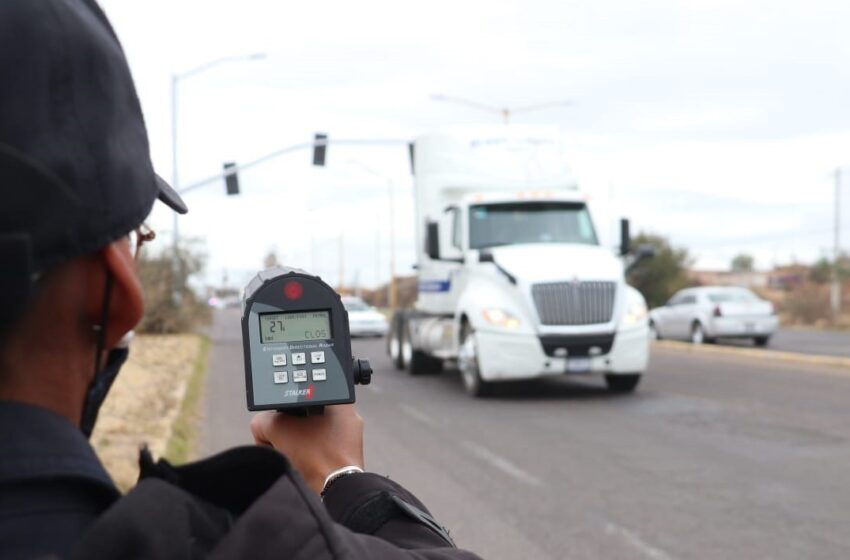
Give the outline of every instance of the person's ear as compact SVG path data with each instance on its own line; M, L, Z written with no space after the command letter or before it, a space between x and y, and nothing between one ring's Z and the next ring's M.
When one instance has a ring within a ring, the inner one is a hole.
M126 239L121 239L112 243L100 251L107 268L113 276L113 283L105 341L106 348L112 348L119 342L124 335L135 327L141 319L144 311L144 303L142 287L137 274L135 260L131 253Z

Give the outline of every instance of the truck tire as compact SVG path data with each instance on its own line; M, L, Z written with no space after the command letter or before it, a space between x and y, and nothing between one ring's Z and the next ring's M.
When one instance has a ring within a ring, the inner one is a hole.
M635 390L641 379L641 374L633 374L619 375L607 374L605 377L608 390L613 393L629 393Z
M466 393L473 397L480 397L485 396L491 393L493 384L482 379L480 375L477 344L474 331L469 323L464 323L462 327L461 340L458 363L462 382Z
M392 363L397 370L403 370L405 367L402 351L402 347L403 329L405 325L404 313L400 311L394 313L391 321L390 328L387 339L387 351Z
M406 317L403 323L403 335L401 348L401 352L407 371L412 375L420 375L432 373L438 373L442 371L443 365L442 360L435 358L420 350L416 349L413 340L409 318Z
M754 342L755 346L760 347L767 347L769 343L770 337L768 336L765 336L761 337L756 337L754 338Z

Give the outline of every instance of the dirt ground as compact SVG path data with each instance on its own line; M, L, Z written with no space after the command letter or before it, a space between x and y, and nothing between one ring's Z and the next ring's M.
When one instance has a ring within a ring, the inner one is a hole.
M155 336L151 335L136 336L131 345L129 360L122 369L101 410L92 440L100 458L118 486L125 491L136 482L138 475L137 461L139 448L146 443L156 458L163 456L181 405L188 381L194 368L201 346L201 339L197 334Z

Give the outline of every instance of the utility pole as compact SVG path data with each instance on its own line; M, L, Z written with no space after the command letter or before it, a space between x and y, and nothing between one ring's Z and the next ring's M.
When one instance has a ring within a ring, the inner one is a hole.
M388 304L391 309L396 309L397 305L396 261L395 248L395 226L394 183L391 178L373 169L367 165L355 160L347 160L347 162L356 166L368 173L374 176L385 180L387 185L388 205L389 237L389 260L390 278L388 288ZM376 269L376 280L378 275ZM378 251L376 251L376 260L377 256ZM379 249L379 240L377 245Z
M344 277L345 279L344 270L345 265L344 258L344 237L342 233L340 233L338 243L339 269L339 278L337 291L342 293L344 284Z
M197 75L217 66L228 63L249 60L260 60L266 57L266 53L256 53L247 55L229 56L213 60L181 73L175 73L171 74L170 89L171 111L172 184L171 187L180 192L178 166L178 86L181 80ZM181 296L178 284L178 278L182 273L182 264L178 256L179 252L179 227L178 214L174 211L172 219L172 264L174 277L171 288L174 301L179 305Z
M395 256L395 230L394 195L393 180L388 180L389 216L389 237L390 247L389 251L390 257L390 274L389 297L389 305L390 309L395 310L397 306L396 263Z
M315 236L311 235L310 242L310 259L311 267L310 271L314 274L317 274L316 251L316 245Z
M839 276L839 260L841 255L840 242L841 212L841 169L840 167L835 170L835 196L834 209L835 213L834 224L834 252L831 293L831 307L833 315L833 320L837 323L840 317L842 300L841 280Z
M381 232L380 228L376 228L375 233L375 271L374 275L375 287L376 291L380 284L380 256L381 236Z

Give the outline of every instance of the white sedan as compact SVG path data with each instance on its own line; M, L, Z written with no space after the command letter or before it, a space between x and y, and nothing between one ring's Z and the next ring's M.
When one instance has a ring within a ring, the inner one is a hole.
M352 337L359 336L384 336L388 330L388 322L385 316L372 307L367 304L361 299L357 297L343 297L342 302L348 313L350 334Z
M706 286L681 290L674 295L665 306L650 311L650 331L655 338L685 339L697 344L712 342L718 338L751 338L757 346L766 346L778 327L778 319L772 303L758 297L748 289L735 287Z

